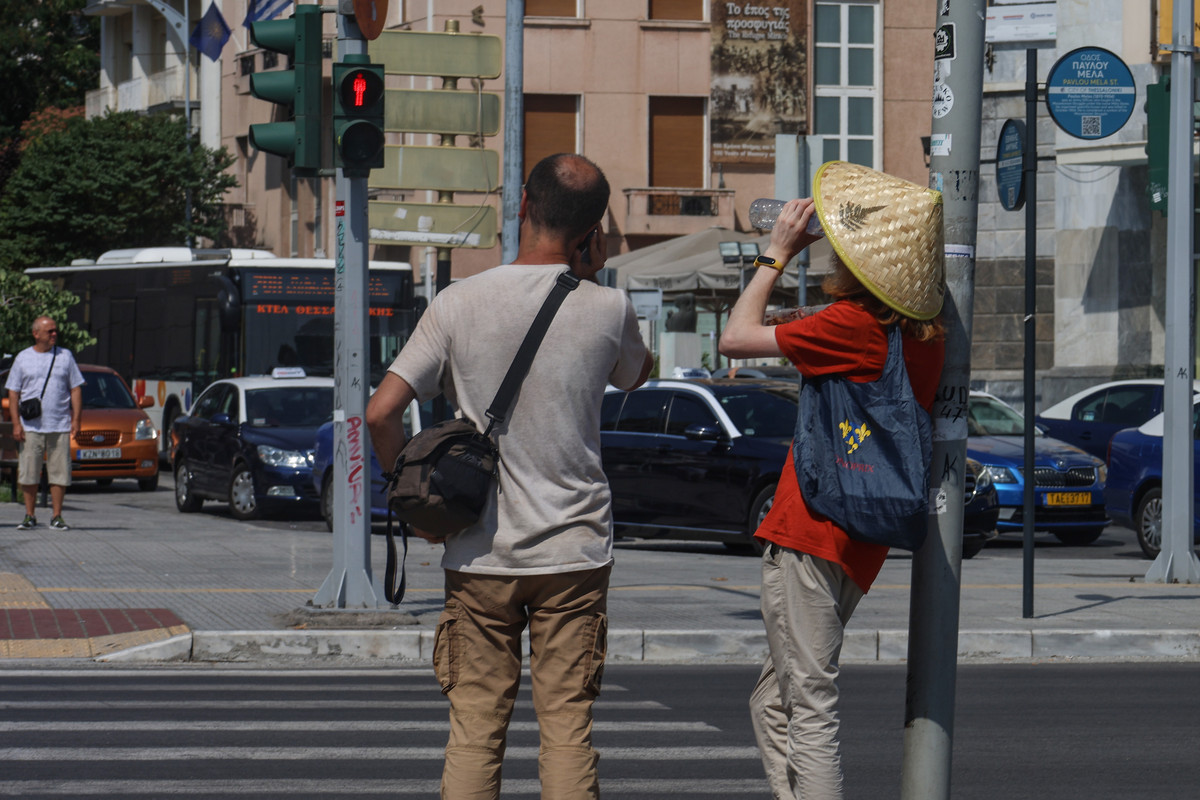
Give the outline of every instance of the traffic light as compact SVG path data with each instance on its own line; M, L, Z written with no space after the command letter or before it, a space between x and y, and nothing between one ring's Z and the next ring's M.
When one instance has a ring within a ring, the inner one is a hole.
M254 22L251 26L250 40L259 47L290 56L292 69L255 73L250 76L250 92L256 98L292 107L292 121L249 125L249 141L254 148L288 158L297 175L315 177L321 165L322 72L321 51L322 26L321 7L314 5L297 5L291 19Z
M1170 75L1164 75L1159 78L1158 82L1146 86L1147 141L1145 146L1148 168L1147 190L1151 209L1166 212L1168 199L1169 154L1170 88Z
M335 164L349 177L368 177L372 168L384 167L384 65L370 63L368 55L346 56L346 61L333 64L333 125Z

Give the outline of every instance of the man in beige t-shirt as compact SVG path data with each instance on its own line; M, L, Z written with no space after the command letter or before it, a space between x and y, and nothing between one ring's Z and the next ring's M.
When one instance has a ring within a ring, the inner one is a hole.
M567 296L549 328L503 426L494 431L500 454L497 488L479 522L445 541L446 602L436 633L434 667L451 707L451 727L442 780L442 798L498 798L505 737L520 679L522 629L529 627L533 698L541 739L539 766L544 798L598 798L597 756L591 743L592 705L599 691L605 652L607 591L612 559L611 497L600 456L600 406L607 383L631 391L647 378L653 362L639 334L635 312L625 293L585 280ZM485 413L533 319L561 273L570 268L581 278L592 278L605 263L606 245L599 223L607 209L610 188L600 169L580 155L561 154L544 159L531 172L521 200L518 259L454 284L437 295L369 403L367 418L379 463L391 466L404 443L401 413L414 397L425 401L444 392L464 416L485 428Z

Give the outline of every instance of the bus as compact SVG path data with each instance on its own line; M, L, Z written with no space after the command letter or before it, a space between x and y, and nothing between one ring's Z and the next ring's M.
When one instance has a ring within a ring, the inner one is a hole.
M226 377L269 374L275 367L302 367L308 375L334 376L334 272L332 259L281 258L266 250L157 247L107 251L95 260L75 260L69 266L31 268L25 271L31 278L44 279L81 298L67 315L98 341L74 354L78 362L109 366L124 376L138 397L151 396L155 403L146 410L160 431L164 457L169 448L171 424L178 415L189 413L193 399L212 381ZM370 383L376 386L410 333L425 302L415 297L412 270L408 262L369 262Z

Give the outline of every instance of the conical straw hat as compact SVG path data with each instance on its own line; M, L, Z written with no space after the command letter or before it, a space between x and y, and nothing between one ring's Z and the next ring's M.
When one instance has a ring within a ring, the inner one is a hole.
M871 293L900 314L919 320L933 319L941 310L945 288L943 210L941 193L857 164L834 161L822 164L813 181L813 195L818 216L830 243L845 265Z

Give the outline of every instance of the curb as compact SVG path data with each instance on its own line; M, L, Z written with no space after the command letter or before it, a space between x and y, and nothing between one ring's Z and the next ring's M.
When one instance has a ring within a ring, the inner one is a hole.
M305 659L375 659L422 664L431 661L435 633L429 630L283 630L279 631L195 631L96 657L99 662L284 662ZM1097 660L1183 660L1200 658L1200 630L1046 630L961 631L958 642L958 661L971 661L1082 658ZM763 631L613 630L608 634L608 660L649 663L712 662L760 662L768 653L766 637ZM904 630L848 631L844 639L842 663L896 663L907 661L908 632ZM523 649L528 652L527 636Z

